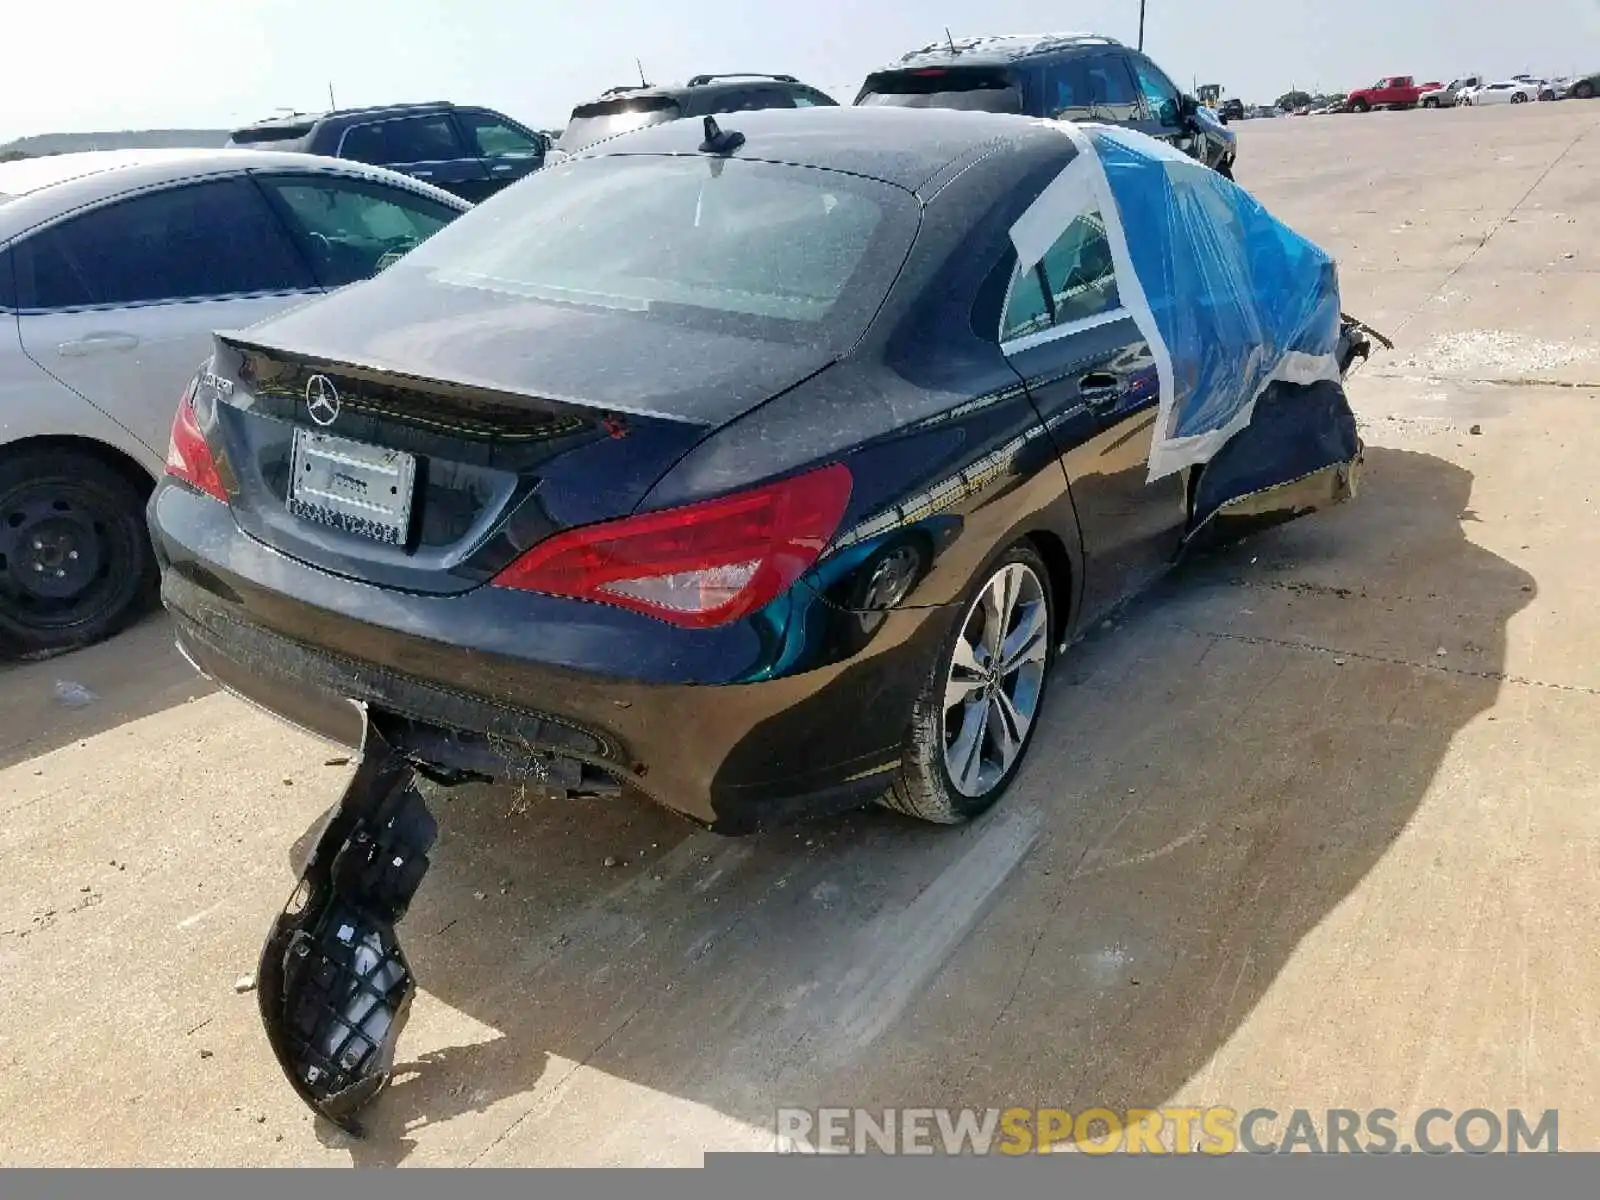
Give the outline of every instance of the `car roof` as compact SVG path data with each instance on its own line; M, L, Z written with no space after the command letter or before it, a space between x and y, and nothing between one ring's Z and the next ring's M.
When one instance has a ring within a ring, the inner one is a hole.
M1058 125L1024 116L943 109L919 109L892 107L821 106L801 109L765 109L715 115L720 130L745 134L745 141L731 157L790 163L876 178L917 193L956 162L1003 142L1022 143L1064 138ZM697 154L705 133L702 119L690 119L663 123L603 140L574 153L573 160L631 154Z
M618 85L574 107L581 108L615 99L659 97L676 98L690 92L710 94L765 85L797 87L819 90L790 74L733 73L729 74L705 74L694 76L682 82L658 84Z
M894 62L878 69L884 71L931 65L967 64L974 65L1004 65L1043 55L1099 46L1123 46L1117 39L1090 32L1059 32L1058 33L985 35L958 39L948 38L909 52Z
M242 170L312 172L361 177L406 187L463 211L471 205L446 192L399 173L345 160L298 153L240 148L213 149L148 149L80 152L0 163L0 241L13 237L60 214L150 186Z
M319 123L348 119L363 119L384 115L403 115L414 112L433 112L452 109L458 106L448 101L399 103L332 110L315 113L301 113L287 114L247 123L234 130L234 136L255 130L270 130L288 128L310 128Z

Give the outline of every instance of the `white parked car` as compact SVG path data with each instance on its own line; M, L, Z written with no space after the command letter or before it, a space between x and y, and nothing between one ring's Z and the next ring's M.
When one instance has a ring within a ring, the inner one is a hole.
M1527 103L1537 98L1541 85L1540 81L1528 80L1512 80L1486 84L1458 95L1458 103L1469 106L1483 106L1509 103L1514 104Z
M370 276L471 207L466 201L404 175L343 160L287 153L229 149L89 152L0 163L0 654L57 651L101 639L142 611L153 598L156 574L142 508L164 466L173 416L184 385L210 353L213 331L246 327L302 301Z

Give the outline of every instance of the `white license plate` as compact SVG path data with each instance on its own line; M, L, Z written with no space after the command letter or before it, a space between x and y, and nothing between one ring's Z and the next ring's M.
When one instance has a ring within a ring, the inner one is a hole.
M414 488L416 462L413 455L298 428L294 432L290 483L287 498L288 510L297 517L388 544L404 545L409 530Z

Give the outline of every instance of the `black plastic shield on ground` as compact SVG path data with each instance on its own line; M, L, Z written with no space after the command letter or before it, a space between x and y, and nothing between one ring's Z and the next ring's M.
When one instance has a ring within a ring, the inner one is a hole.
M414 977L394 933L426 871L438 828L417 788L413 766L382 737L368 716L364 721L363 754L343 796L307 857L296 892L271 928L262 951L258 975L258 1001L268 1039L292 1086L308 1105L350 1133L361 1133L354 1114L374 1099L387 1084L415 988Z

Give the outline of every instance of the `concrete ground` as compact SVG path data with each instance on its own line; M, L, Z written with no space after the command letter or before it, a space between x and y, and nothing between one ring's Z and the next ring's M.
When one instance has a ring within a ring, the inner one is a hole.
M1361 498L1188 569L1064 660L1028 768L1002 809L966 831L928 829L878 812L743 841L716 839L643 807L523 808L511 792L477 789L443 801L436 862L402 931L424 988L400 1049L407 1067L357 1143L313 1121L288 1089L261 1036L254 996L234 992L291 885L290 849L308 837L349 771L327 749L206 688L169 649L159 620L96 649L0 673L0 1160L14 1164L414 1164L691 1163L709 1148L770 1148L774 1107L785 1104L1328 1107L1559 1109L1561 1148L1600 1148L1600 968L1592 915L1600 909L1600 614L1599 431L1600 207L1600 105L1568 104L1241 123L1240 182L1340 257L1347 308L1396 338L1351 384L1371 452ZM74 709L55 698L57 681L83 684L98 698Z

